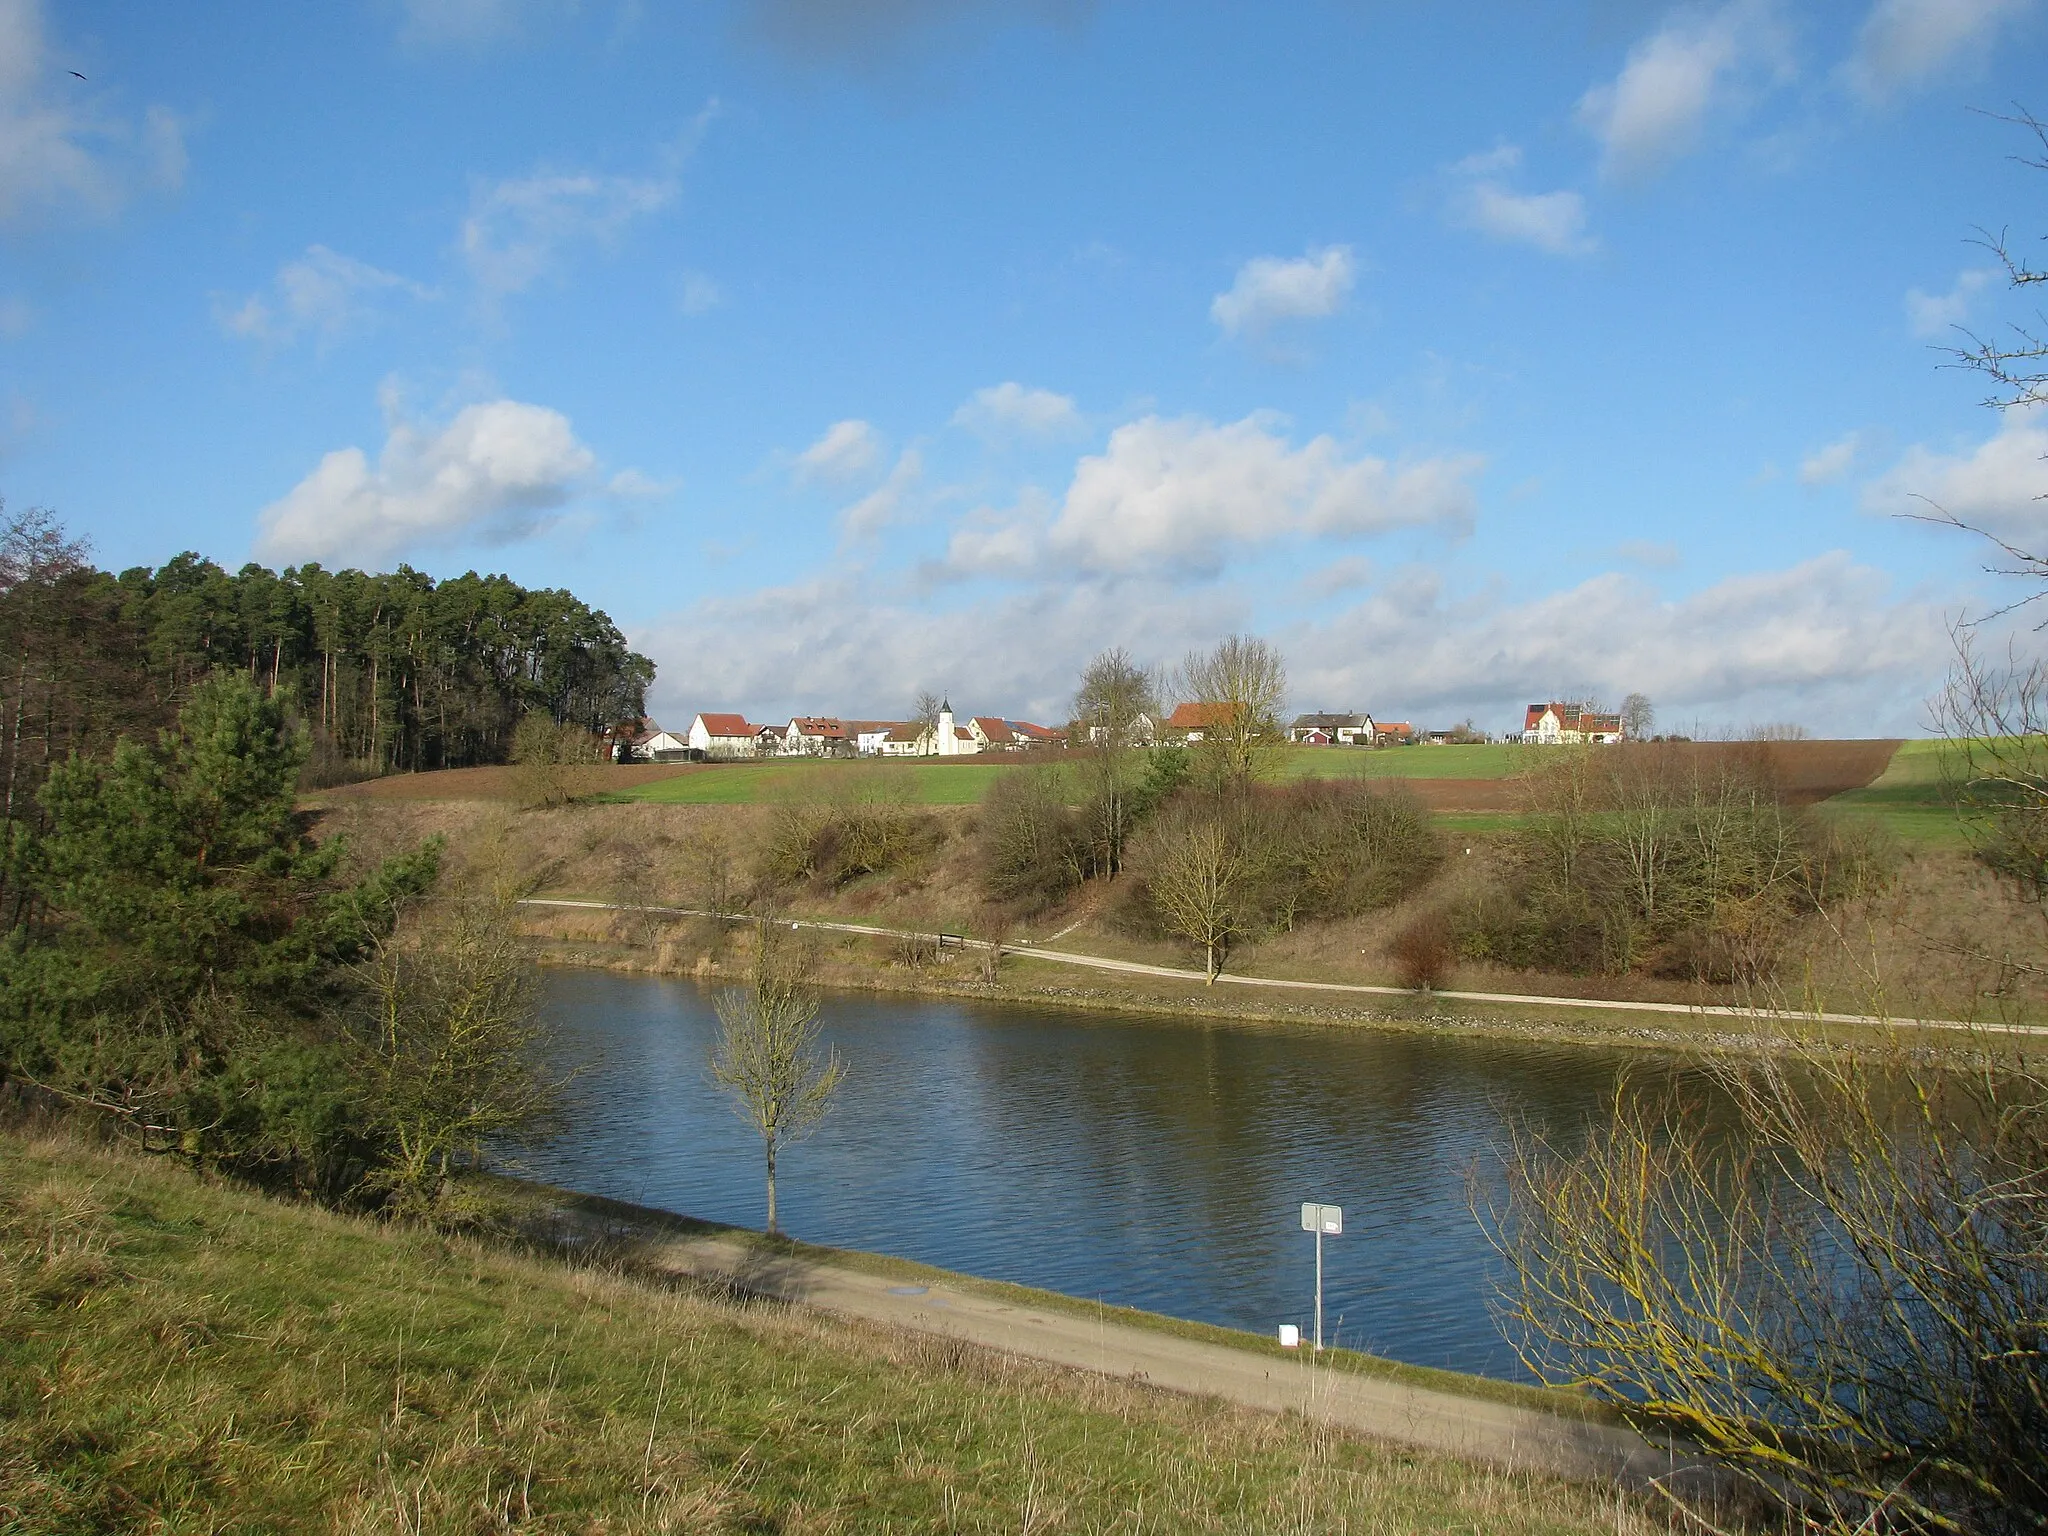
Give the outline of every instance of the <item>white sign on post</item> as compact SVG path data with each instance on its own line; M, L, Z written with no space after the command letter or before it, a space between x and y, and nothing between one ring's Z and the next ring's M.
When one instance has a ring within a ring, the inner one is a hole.
M1343 1215L1341 1206L1304 1202L1301 1208L1301 1224L1303 1230L1330 1235L1341 1235Z
M1343 1231L1343 1211L1339 1205L1304 1202L1301 1207L1301 1229L1314 1233L1316 1241L1316 1281L1314 1323L1314 1350L1322 1350L1323 1288L1323 1240L1325 1236L1341 1235Z

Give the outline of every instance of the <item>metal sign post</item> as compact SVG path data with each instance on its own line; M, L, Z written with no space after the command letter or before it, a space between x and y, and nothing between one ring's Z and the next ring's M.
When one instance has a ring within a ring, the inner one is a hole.
M1343 1209L1336 1205L1304 1202L1301 1207L1301 1223L1303 1230L1314 1232L1316 1243L1316 1267L1314 1321L1314 1349L1320 1353L1323 1347L1323 1237L1341 1235L1343 1230Z

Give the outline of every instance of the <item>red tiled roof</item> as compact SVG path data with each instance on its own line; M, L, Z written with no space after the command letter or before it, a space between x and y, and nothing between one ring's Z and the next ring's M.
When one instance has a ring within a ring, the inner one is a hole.
M829 738L843 738L847 733L845 723L837 718L823 717L794 717L790 724L799 734Z
M1177 704L1164 723L1170 728L1182 730L1197 729L1228 723L1237 707L1227 702L1184 702Z
M1046 727L1025 721L1013 721L1008 723L1012 731L1033 740L1063 740L1067 737L1065 731Z
M758 734L757 728L748 723L742 715L730 713L707 713L698 716L705 726L707 733L713 737L751 737Z
M992 742L999 742L1013 740L1014 734L1008 723L998 717L974 717L971 724L980 728L983 734Z

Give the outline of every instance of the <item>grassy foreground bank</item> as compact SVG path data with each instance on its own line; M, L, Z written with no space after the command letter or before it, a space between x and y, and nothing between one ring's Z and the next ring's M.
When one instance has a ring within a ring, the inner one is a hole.
M649 1284L475 1239L452 1239L295 1206L72 1140L0 1132L0 1531L98 1531L1217 1530L1632 1532L1664 1528L1656 1513L1611 1493L1378 1447L1306 1424L1026 1364L945 1342Z

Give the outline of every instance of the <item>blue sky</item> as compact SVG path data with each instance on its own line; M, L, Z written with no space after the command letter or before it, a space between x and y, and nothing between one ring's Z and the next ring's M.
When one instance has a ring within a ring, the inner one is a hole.
M1843 735L1918 731L1948 662L1948 622L2006 599L1971 540L1897 517L1928 499L2024 543L2042 529L2048 421L1984 410L1979 382L1938 366L1952 330L2028 319L1975 234L2006 227L2024 248L2048 231L2048 175L2016 159L2039 145L1986 113L2037 108L2048 16L2031 0L1557 6L762 0L361 0L312 8L0 0L0 496L54 509L115 568L197 549L221 561L504 570L602 605L661 666L655 712L898 714L926 687L973 711L1060 718L1081 662L1110 644L1162 665L1232 629L1264 633L1288 656L1295 705L1505 728L1529 698L1645 691L1670 727L1790 720Z

